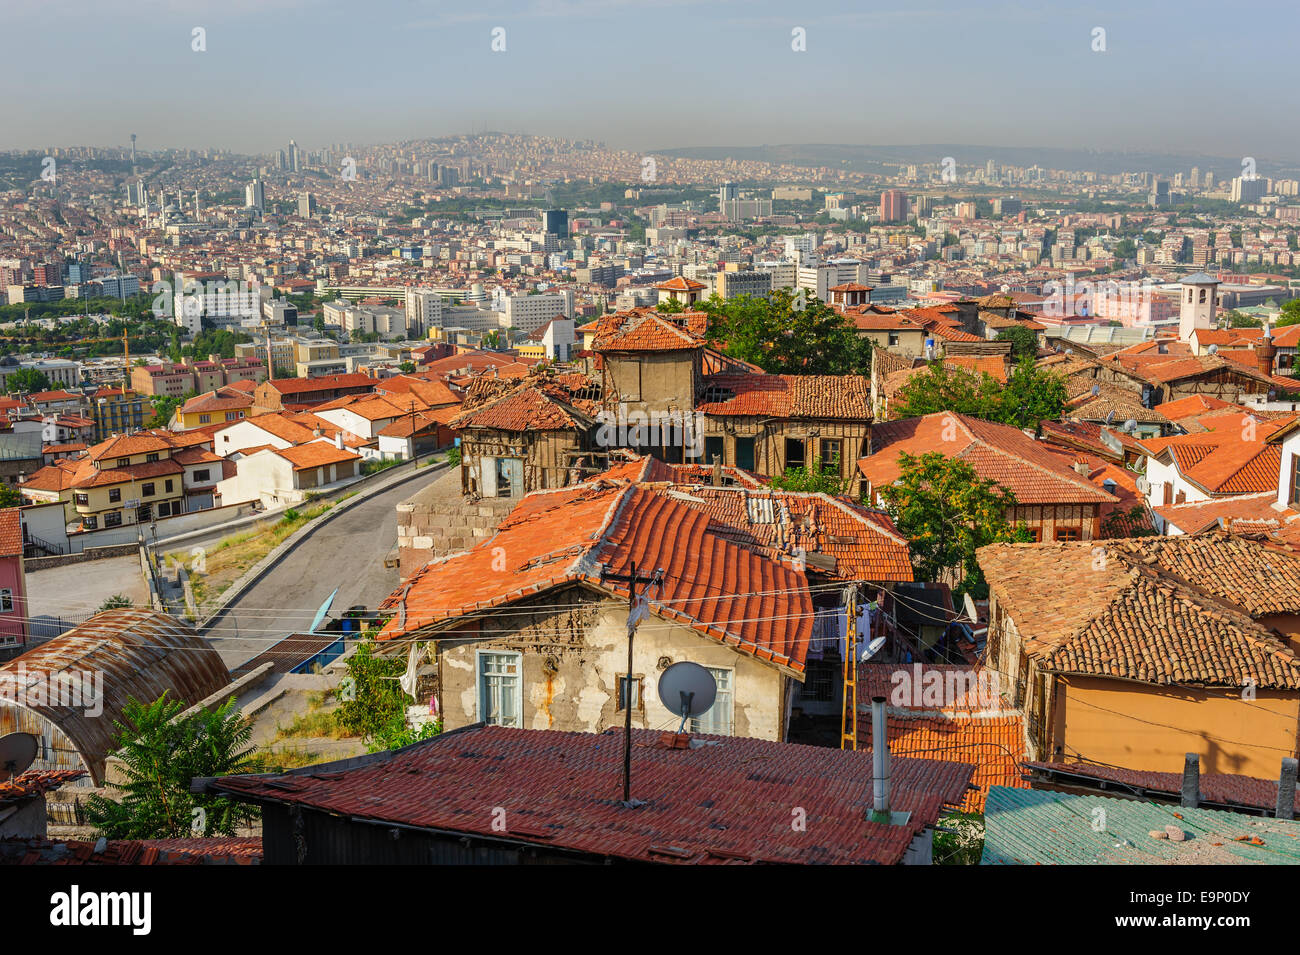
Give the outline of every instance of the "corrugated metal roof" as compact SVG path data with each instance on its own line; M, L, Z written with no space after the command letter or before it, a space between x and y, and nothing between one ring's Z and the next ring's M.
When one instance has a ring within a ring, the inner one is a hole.
M985 840L981 865L1043 864L1120 865L1145 864L1300 864L1300 822L1132 800L995 786L989 789L985 807ZM1184 832L1184 841L1154 838L1149 833L1172 826Z
M37 713L58 727L69 739L97 785L102 782L106 756L112 751L118 732L114 724L130 699L150 703L166 693L171 698L191 705L224 688L232 679L218 653L178 618L152 610L121 609L101 612L70 631L36 647L0 666L0 711L11 708ZM58 701L35 705L27 689L36 679L48 684L49 674L102 673L102 713L88 715L96 707L56 705Z

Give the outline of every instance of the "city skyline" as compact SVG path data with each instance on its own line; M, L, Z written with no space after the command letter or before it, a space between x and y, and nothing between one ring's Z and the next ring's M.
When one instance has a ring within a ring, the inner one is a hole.
M640 3L621 0L507 3L452 11L406 0L380 0L359 17L348 3L285 0L259 5L159 1L142 4L67 4L56 36L32 11L13 10L12 23L29 38L0 67L12 88L28 87L37 75L43 95L7 112L0 149L127 144L130 131L161 148L222 148L255 155L283 147L287 129L308 148L339 141L378 143L493 129L604 142L615 148L642 150L794 142L915 143L940 142L1113 151L1152 149L1188 155L1269 157L1284 162L1300 157L1300 134L1273 121L1286 83L1285 32L1255 29L1286 10L1279 3L1253 7L1251 23L1233 22L1207 3L1186 4L1176 18L1148 4L1083 13L1036 9L1013 3L973 11L942 1L862 11L840 1L794 11L769 2ZM55 112L36 106L52 100L70 104Z

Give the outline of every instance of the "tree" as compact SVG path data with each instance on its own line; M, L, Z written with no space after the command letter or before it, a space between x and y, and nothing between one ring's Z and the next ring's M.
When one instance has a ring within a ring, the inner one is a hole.
M20 392L29 393L40 392L49 390L50 384L48 377L45 373L37 369L29 368L21 368L8 377L7 388L11 394Z
M947 570L960 576L955 590L982 600L988 589L975 557L978 548L997 541L1032 540L1025 527L1011 528L1005 515L1016 503L1014 493L990 480L981 479L971 465L958 458L947 458L936 451L918 456L900 454L901 475L897 481L879 489L879 494L899 529L908 540L914 569L918 580L935 581Z
M870 373L871 342L859 335L850 319L802 291L795 293L788 289L776 289L766 297L741 296L723 300L714 295L699 307L709 315L707 337L718 349L731 356L756 365L768 373L841 375Z
M996 336L998 341L1010 341L1012 345L1012 355L1014 359L1020 360L1026 357L1036 358L1038 351L1038 340L1033 331L1022 325L1017 325L1001 329Z
M1236 310L1229 310L1226 314L1230 328L1257 328L1262 327L1262 320L1243 314Z
M96 794L89 797L86 804L87 817L103 836L112 839L159 839L195 836L230 836L257 817L257 809L225 797L190 793L191 779L239 773L248 756L251 727L236 708L234 697L215 710L203 710L181 717L187 706L179 700L168 700L166 693L150 704L129 699L123 711L123 722L118 722L117 754L125 766L125 782L107 784L122 794L119 802Z
M130 608L132 605L130 598L125 595L119 593L111 596L104 600L98 607L96 612L101 612L115 609Z
M814 462L811 467L787 468L783 474L773 479L771 483L774 488L785 491L823 493L835 496L843 495L847 489L847 482L842 478L839 458L837 454L829 464Z
M416 371L416 366L414 362L408 361L404 361L399 364L399 369L402 373L409 374Z
M150 397L150 401L154 414L147 424L147 428L166 428L175 414L188 398L193 396L192 392L182 397L162 395L155 395Z
M396 680L406 669L405 657L378 657L373 654L373 641L362 640L348 661L348 689L338 711L338 724L353 734L363 736L371 752L394 748L435 734L441 730L441 723L427 724L418 731L408 727L406 720L407 698Z
M1037 427L1042 420L1053 420L1061 415L1067 396L1064 380L1056 373L1039 369L1031 357L1025 356L1014 368L1005 385L1001 385L986 372L978 376L959 367L950 368L940 359L914 376L900 389L892 404L893 413L900 418L920 416L940 411L950 411L1022 428Z
M1287 326L1300 323L1300 299L1292 299L1282 305L1280 316L1276 324L1278 327Z
M17 487L6 483L0 483L0 509L18 506L20 506L24 503L20 492Z

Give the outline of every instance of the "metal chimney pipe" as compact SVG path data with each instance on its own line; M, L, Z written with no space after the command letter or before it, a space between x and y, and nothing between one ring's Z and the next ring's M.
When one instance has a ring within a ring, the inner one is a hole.
M1275 816L1280 819L1294 819L1294 806L1297 781L1297 770L1300 763L1294 758L1283 758L1279 783L1278 795Z
M887 699L882 696L874 696L871 701L873 742L872 746L873 762L873 813L888 815L890 811L890 772L885 705Z
M1181 806L1187 808L1199 808L1199 756L1194 753L1187 753L1185 757L1185 765L1183 775L1181 794Z

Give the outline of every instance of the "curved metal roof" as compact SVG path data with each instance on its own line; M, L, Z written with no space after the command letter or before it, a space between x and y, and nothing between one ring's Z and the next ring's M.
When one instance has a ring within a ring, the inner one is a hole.
M220 656L183 621L167 614L147 609L120 609L100 612L81 625L0 665L0 706L18 706L39 714L62 730L77 749L97 785L103 782L105 762L118 733L113 721L120 720L128 699L150 703L164 694L192 706L231 683L231 677ZM52 673L70 679L85 673L102 673L102 711L93 716L96 705L66 705L68 701L41 699L28 689L36 680L49 687Z

